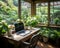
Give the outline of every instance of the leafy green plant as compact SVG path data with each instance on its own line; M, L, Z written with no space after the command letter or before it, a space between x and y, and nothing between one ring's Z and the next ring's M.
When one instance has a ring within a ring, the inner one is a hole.
M57 37L58 39L57 30L53 30L50 35L50 38L53 40L55 40Z
M55 18L54 21L56 25L58 25L60 21L59 18Z
M57 34L58 38L60 38L60 31L56 30L53 31Z
M0 15L0 23L2 19L2 18Z
M9 28L8 30L8 26L7 23L2 21L1 23L0 21L0 35L2 35L7 32L8 32Z
M17 13L18 15L17 11L17 7L13 5L13 0L9 1L8 0L6 4L6 2L1 0L0 3L0 18L1 16L0 21L2 19L7 21L9 24L13 23L13 21L15 21L18 17Z
M27 18L26 23L27 26L36 26L38 23L38 21L36 17L31 17L31 16Z
M55 30L53 29L48 28L44 27L40 30L40 34L43 36L48 37L46 38L51 38L52 40L56 40L56 38L60 38L60 33L56 28Z
M50 30L47 28L45 27L41 29L40 33L41 35L49 38Z

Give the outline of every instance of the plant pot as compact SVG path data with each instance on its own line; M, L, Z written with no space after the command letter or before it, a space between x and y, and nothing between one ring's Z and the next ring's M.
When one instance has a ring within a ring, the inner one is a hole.
M39 41L43 42L43 38L42 35L39 35L39 39L38 37Z
M43 42L46 42L44 43L48 42L48 38L47 37L43 37Z

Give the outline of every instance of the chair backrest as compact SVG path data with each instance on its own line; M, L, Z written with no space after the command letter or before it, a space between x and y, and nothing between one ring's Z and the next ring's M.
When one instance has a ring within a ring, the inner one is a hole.
M34 34L30 40L30 42L31 46L29 47L34 48L35 48L36 44L37 46L38 38L39 34L35 34L35 36Z

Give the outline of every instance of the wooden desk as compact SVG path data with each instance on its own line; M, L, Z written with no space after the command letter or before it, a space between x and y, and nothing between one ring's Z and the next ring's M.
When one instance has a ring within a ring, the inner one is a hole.
M36 34L40 29L38 28L34 28L30 30L32 32L24 36L18 35L17 36L15 32L13 35L13 37L4 36L9 42L15 45L15 48L18 48L16 47L20 45L19 44L22 42L20 41L25 41L32 37L32 35Z

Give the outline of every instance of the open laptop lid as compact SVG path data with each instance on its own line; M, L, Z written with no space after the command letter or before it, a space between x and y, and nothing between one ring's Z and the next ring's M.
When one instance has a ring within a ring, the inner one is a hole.
M17 23L13 24L15 25L15 31L17 32L23 30L24 30L24 25L21 21L21 23Z

